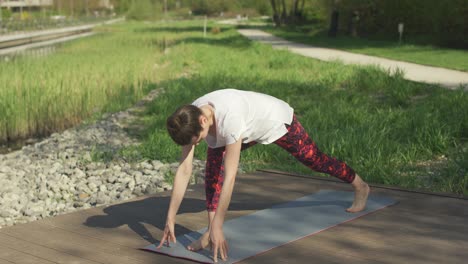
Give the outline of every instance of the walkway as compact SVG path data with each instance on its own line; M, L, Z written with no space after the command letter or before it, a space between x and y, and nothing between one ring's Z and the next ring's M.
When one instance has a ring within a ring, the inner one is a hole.
M286 49L292 52L305 56L314 58L325 61L334 61L339 60L346 64L376 65L394 72L397 68L402 70L405 74L405 78L412 81L428 83L439 84L445 87L453 89L459 88L461 85L468 89L468 73L459 71L410 63L354 53L332 49L315 47L308 45L295 43L272 35L261 30L249 29L240 29L238 32L249 39L272 45L275 48Z
M119 18L101 22L84 25L52 29L27 32L16 34L0 35L0 55L5 55L13 53L21 52L25 50L48 46L72 40L83 37L94 35L93 28L97 26L116 23L126 20L123 18Z
M317 263L461 263L465 263L468 258L468 238L467 234L468 212L468 200L407 192L373 187L372 194L389 196L397 200L397 204L274 249L265 253L240 262L256 264L269 263ZM137 249L160 240L165 223L166 212L170 197L170 191L150 196L145 196L118 204L79 211L25 224L0 229L0 263L142 263L193 263L143 251ZM236 181L236 185L226 220L248 214L325 189L350 191L352 187L341 182L295 177L281 173L264 171L250 174L240 174ZM203 228L206 224L206 216L203 185L192 185L189 189L179 211L175 232L179 235Z

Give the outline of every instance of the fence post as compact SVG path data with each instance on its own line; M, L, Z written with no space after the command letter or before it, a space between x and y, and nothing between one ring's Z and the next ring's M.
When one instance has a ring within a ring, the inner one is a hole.
M403 43L402 42L402 37L404 29L404 25L403 23L399 23L398 25L399 39L399 44Z
M0 29L1 27L2 20L2 16L3 10L2 12L3 8L2 10L2 4L3 0L0 0Z
M204 25L204 38L206 38L206 33L207 21L207 17L205 14Z

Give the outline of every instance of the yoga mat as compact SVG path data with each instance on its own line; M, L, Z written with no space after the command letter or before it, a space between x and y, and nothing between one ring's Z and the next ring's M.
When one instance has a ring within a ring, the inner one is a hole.
M349 192L326 190L322 190L316 193L285 203L276 205L268 209L258 211L254 213L226 221L223 226L224 233L229 245L229 253L227 261L222 261L218 256L218 263L235 263L277 247L319 232L394 204L395 200L382 196L370 195L367 203L366 210L358 213L349 213L344 210L352 204L354 197L354 192ZM186 259L201 263L213 263L212 252L208 249L193 253L185 248L192 242L196 240L206 231L206 228L188 234L177 236L177 243L170 243L169 248L165 244L161 249L157 249L158 242L141 249L178 258Z

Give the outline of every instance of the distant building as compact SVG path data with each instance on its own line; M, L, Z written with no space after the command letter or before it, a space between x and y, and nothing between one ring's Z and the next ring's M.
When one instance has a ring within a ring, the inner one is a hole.
M0 0L0 7L3 7L11 9L16 9L24 7L33 7L31 8L37 7L35 8L41 7L45 7L52 6L54 1L52 0Z
M53 6L54 4L54 0L0 0L0 7L10 8L31 7L44 7ZM101 8L112 9L113 7L110 0L89 0L89 2L94 1L92 2L97 2L97 6Z
M110 0L99 0L98 4L99 6L99 7L107 9L113 9L113 5L111 4Z
M113 10L114 6L112 4L110 0L0 0L0 8L5 8L9 9L13 11L17 11L24 8L31 9L38 9L52 7L57 6L60 10L60 7L67 8L74 5L78 6L79 5L83 7L85 6L91 9L104 9Z

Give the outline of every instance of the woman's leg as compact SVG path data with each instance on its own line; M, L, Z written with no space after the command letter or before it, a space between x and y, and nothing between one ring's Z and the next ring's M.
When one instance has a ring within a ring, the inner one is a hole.
M224 169L223 165L223 161L225 149L224 147L216 148L209 148L208 146L207 154L205 172L205 184L206 206L208 214L208 231L212 222L218 203L222 185L224 179L223 176ZM209 232L207 231L197 240L188 245L187 249L191 251L198 251L205 248L209 245Z
M208 231L214 216L215 212L219 202L219 198L221 193L222 186L224 179L224 169L223 162L225 151L225 147L218 148L208 148L207 152L207 156L205 172L205 182L206 204L208 215ZM207 247L209 244L209 233L205 232L200 239L191 243L187 248L192 251L197 251ZM256 144L256 142L251 142L246 144L242 144L241 152L242 151Z
M308 167L315 171L325 173L336 177L344 181L352 184L355 190L355 196L354 201L351 207L346 210L349 212L358 212L364 209L370 189L368 185L358 176L350 166L343 162L327 155L319 150L316 144L309 136L297 119L295 115L291 124L288 128L288 133L276 141L275 143L292 154L295 158Z
M224 169L223 162L225 150L225 147L221 147L219 148L208 148L207 153L207 157L205 171L205 186L206 202L206 206L208 211L215 211L217 207L222 186L224 179Z
M293 121L288 128L288 133L276 141L274 143L286 150L302 163L313 170L319 172L325 173L336 177L346 182L350 183L354 181L356 174L352 168L345 163L327 155L319 150L316 144L309 136L303 127L297 120L294 115Z
M207 152L207 156L205 172L205 182L206 202L206 206L208 211L215 211L218 205L223 182L224 182L224 170L223 161L225 153L225 147L221 147L219 148L208 148ZM241 151L242 151L256 144L256 142L249 142L251 143L242 144Z

